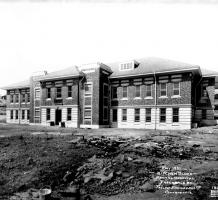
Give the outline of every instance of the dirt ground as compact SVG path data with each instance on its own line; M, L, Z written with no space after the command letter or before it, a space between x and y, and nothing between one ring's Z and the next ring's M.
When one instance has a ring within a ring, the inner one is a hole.
M146 130L124 129L100 129L96 130L86 129L77 129L21 125L12 125L2 123L0 126L0 199L22 200L27 199L42 199L42 189L47 188L51 191L49 199L121 199L193 199L217 199L210 194L217 192L218 182L218 127L209 127L183 131L162 131ZM183 180L175 182L178 177ZM190 182L184 181L188 177ZM192 189L187 189L187 184ZM180 186L177 190L175 186Z

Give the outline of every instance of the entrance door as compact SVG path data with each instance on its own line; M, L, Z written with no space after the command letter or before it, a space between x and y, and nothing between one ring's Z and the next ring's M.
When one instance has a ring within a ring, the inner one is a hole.
M59 121L60 123L62 119L62 110L60 109L56 109L56 111L55 115L56 113L55 118L55 124L58 125L59 125Z

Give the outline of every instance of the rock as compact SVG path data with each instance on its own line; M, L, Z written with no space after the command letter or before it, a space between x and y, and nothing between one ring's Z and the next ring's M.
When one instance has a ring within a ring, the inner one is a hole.
M134 148L149 148L158 147L158 143L152 142L149 142L145 143L138 143L134 144Z
M130 173L129 173L125 171L123 173L122 171L122 176L123 178L127 178L130 177Z
M140 186L139 188L144 191L149 192L154 192L155 190L155 188L153 184L148 182L146 182L146 183Z
M129 161L132 161L134 159L130 157L127 157L128 162Z
M208 153L212 152L210 148L208 147L203 147L202 149L204 153Z
M63 181L67 182L69 178L69 176L73 173L68 171L67 172L63 178Z

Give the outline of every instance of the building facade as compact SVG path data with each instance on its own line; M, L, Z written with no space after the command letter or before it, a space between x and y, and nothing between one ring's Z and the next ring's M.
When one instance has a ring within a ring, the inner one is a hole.
M194 125L216 125L218 117L218 94L217 73L206 70L202 70L199 66L168 60L156 58L141 59L105 64L101 63L97 63L75 66L51 73L46 72L34 75L26 81L1 88L7 90L7 123L32 124L39 124L47 126L61 126L79 128L98 128L105 127L128 128L157 129L189 129Z

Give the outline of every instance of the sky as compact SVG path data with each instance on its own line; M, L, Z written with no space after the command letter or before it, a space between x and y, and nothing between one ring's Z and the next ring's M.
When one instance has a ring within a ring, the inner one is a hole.
M170 59L198 65L218 72L218 4L203 4L195 3L191 4L177 3L172 4L132 2L126 3L121 2L117 3L79 2L73 3L65 1L59 2L22 2L12 3L0 2L0 87L1 87L27 79L35 72L47 70L49 72L69 67L70 66L95 62L106 62L123 61L151 56Z

